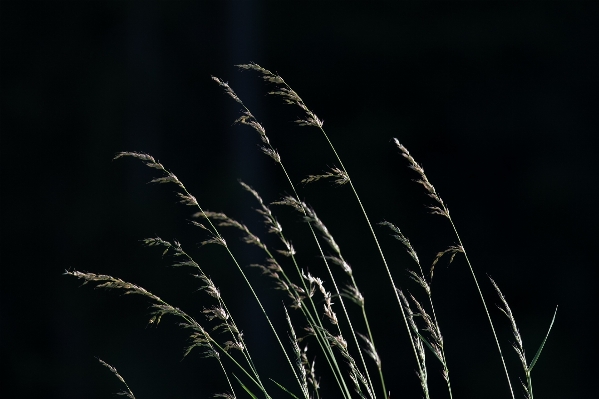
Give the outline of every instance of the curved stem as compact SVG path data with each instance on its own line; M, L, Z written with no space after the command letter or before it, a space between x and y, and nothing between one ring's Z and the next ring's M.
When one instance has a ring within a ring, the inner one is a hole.
M459 235L456 227L448 212L447 211L447 216L451 224L467 263L473 278L483 305L492 330L493 334L498 350L500 354L501 361L505 372L509 387L510 392L513 399L515 398L511 382L505 361L494 326L488 308L477 279L473 269L472 265L463 245L462 241Z

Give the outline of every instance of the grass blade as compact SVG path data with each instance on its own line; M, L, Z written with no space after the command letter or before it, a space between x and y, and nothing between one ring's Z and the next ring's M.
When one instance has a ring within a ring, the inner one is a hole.
M233 374L233 376L239 383L244 390L250 395L252 399L258 399L256 395L255 395L250 391L248 387L245 386L237 376Z
M556 316L558 307L556 305L556 309L555 311L550 325L547 333L539 348L529 366L529 372L532 370L538 359L540 355L551 330L553 326Z
M299 397L294 394L282 385L275 381L274 379L270 378L271 381L277 385L277 386L290 395L294 398L297 399L299 399Z

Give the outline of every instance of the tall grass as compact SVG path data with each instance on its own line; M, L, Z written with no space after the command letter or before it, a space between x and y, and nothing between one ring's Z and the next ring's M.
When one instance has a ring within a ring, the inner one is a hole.
M242 277L263 315L264 327L275 339L284 358L283 365L296 383L285 386L263 374L255 360L258 352L247 343L242 331L217 285L179 242L154 237L143 240L146 246L163 248L163 255L172 254L173 266L190 268L198 279L206 301L202 311L193 315L170 304L142 287L108 275L69 270L66 274L103 288L144 296L151 303L149 323L157 326L164 316L171 316L189 335L189 343L183 355L195 352L217 363L226 385L214 397L264 397L321 398L320 379L314 359L317 354L328 371L323 374L330 378L342 398L389 398L385 370L391 368L382 363L364 295L340 246L312 207L303 200L283 161L263 126L230 86L218 77L211 77L242 109L236 123L247 125L257 133L261 141L261 151L273 160L286 178L287 187L280 188L288 194L275 201L266 201L248 184L240 181L240 189L249 193L248 200L260 215L271 239L261 238L242 223L222 213L206 210L179 178L151 155L138 152L120 152L114 158L135 158L156 171L156 177L150 182L175 186L179 202L193 208L193 223L202 233L201 245L218 245L228 256L231 264L218 267L233 267ZM421 167L405 147L395 138L393 143L431 200L429 211L447 220L454 232L458 244L439 251L430 266L424 265L409 240L395 224L385 221L373 224L348 171L319 119L282 77L254 63L237 66L258 74L270 87L270 94L299 109L302 115L295 123L319 130L332 153L336 166L321 174L307 176L300 182L307 184L321 180L330 180L337 185L348 185L361 211L368 229L361 234L373 240L377 249L380 266L388 278L386 285L397 302L385 317L397 317L405 327L413 355L414 368L425 398L430 398L429 367L440 369L449 398L453 398L449 359L434 304L431 283L437 263L446 256L451 263L457 255L464 257L484 308L505 375L505 392L515 399L516 395L499 338L481 284L447 207ZM248 275L255 272L242 266L244 262L226 240L228 227L239 230L246 244L257 247L262 252L264 261L253 265L289 297L278 316L284 316L287 328L280 331L265 308ZM299 215L308 228L324 270L323 276L313 275L296 255L296 251L276 216L277 206L288 207ZM414 296L396 283L406 274L391 269L378 238L379 234L392 234L411 256L414 266L408 270L408 276L422 288L422 292ZM533 398L531 372L539 357L555 319L554 315L546 336L531 362L527 361L522 339L508 303L495 281L489 280L502 304L500 309L507 317L516 340L513 346L522 364L524 396ZM127 388L121 394L134 398L132 391L114 367L101 360Z

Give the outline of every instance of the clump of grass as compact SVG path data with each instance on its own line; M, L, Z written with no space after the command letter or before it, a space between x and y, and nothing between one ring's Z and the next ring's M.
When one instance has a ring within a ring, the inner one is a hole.
M177 176L150 155L139 152L120 152L114 158L133 158L156 170L157 176L150 182L175 186L178 201L194 209L192 223L204 232L200 245L218 245L228 254L232 265L242 277L263 314L265 326L275 337L295 386L284 386L262 374L244 337L217 285L179 242L154 237L143 240L145 245L160 248L174 259L173 266L190 268L200 283L200 290L207 295L205 308L195 316L171 305L142 287L108 275L70 270L65 273L101 288L144 296L150 303L149 324L158 325L164 316L172 316L189 334L189 344L183 356L196 352L217 362L227 384L214 398L261 397L269 398L283 396L308 399L320 397L321 382L314 359L317 353L327 369L342 398L389 398L385 376L385 366L378 351L364 296L340 246L316 212L301 198L281 156L273 145L264 127L227 83L216 77L211 77L242 109L236 123L249 126L259 135L262 152L271 158L286 178L289 194L268 203L248 184L240 182L241 188L248 193L269 234L274 237L275 245L269 244L242 223L222 213L205 210ZM425 398L430 398L427 352L439 365L449 398L453 396L446 346L434 305L431 284L436 263L445 256L452 262L457 255L464 257L485 310L498 351L511 397L515 396L502 349L483 291L448 208L415 159L397 139L392 139L432 201L430 212L446 219L453 229L458 244L441 250L428 268L423 265L409 240L395 224L387 221L380 222L405 248L416 265L406 273L423 291L421 299L399 287L387 261L377 235L377 229L372 223L349 174L324 128L324 124L282 77L254 63L239 65L240 69L256 72L272 89L268 92L303 112L296 124L319 129L331 150L337 165L322 174L308 176L301 181L305 184L330 179L335 185L349 185L368 227L367 233L375 242L380 262L388 278L387 284L398 304L388 317L399 317L405 326L414 357L417 376ZM289 302L282 308L288 331L277 330L248 277L238 254L228 244L224 233L229 227L238 230L246 244L260 248L264 262L252 266L274 281L276 288L287 295ZM299 215L310 231L324 268L324 276L314 275L296 256L297 252L277 218L275 207L288 207ZM502 303L501 311L508 317L516 342L513 346L522 364L526 380L523 384L525 396L533 398L531 372L539 357L555 319L555 313L546 336L532 361L527 361L522 340L510 307L496 283L490 279ZM120 393L134 399L132 391L114 367L100 360L128 389ZM351 310L352 306L357 306L359 317Z

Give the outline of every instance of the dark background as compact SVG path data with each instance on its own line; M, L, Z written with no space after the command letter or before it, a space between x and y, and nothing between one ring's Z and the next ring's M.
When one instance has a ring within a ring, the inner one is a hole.
M518 398L521 368L509 344L514 340L485 274L492 276L503 290L517 319L531 360L546 331L557 304L557 321L532 376L536 395L545 398L590 397L596 376L597 176L599 9L595 2L456 2L322 3L221 2L1 2L0 7L1 178L0 379L3 397L110 397L123 387L94 357L99 357L118 368L138 398L207 397L226 388L214 361L193 353L182 361L187 336L168 317L156 328L147 326L147 300L96 290L62 274L66 269L111 274L140 285L198 317L208 302L186 271L166 268L171 259L140 245L140 239L157 235L180 241L209 272L229 302L264 375L286 383L288 377L275 344L245 286L221 248L197 246L206 236L188 223L192 211L176 203L172 187L144 184L156 175L136 160L110 161L119 150L149 152L178 175L205 208L229 213L265 236L252 199L237 186L241 178L271 202L289 190L276 165L257 150L258 136L247 127L233 125L240 109L209 77L214 74L229 82L265 127L294 181L337 165L319 130L292 124L302 112L266 95L268 89L253 72L239 72L233 65L253 61L281 74L321 119L352 177L373 222L388 220L398 224L411 239L424 264L429 266L437 252L457 242L445 220L426 214L427 198L390 140L395 136L408 147L448 205L489 301ZM328 225L355 271L367 301L392 397L421 397L411 350L379 258L350 189L318 182L299 191ZM442 261L436 271L433 288L456 398L507 398L509 393L486 318L464 260L459 256L451 266ZM291 212L276 209L307 268L326 279L302 224ZM379 227L378 233L398 283L418 296L423 294L407 277L404 269L413 267L403 249ZM244 265L262 260L232 235L229 241ZM445 397L438 368L429 354L433 397ZM264 302L274 319L281 317L283 296L276 294ZM249 268L247 272L259 292L270 293L271 283ZM322 383L326 398L337 396L325 373ZM324 358L317 357L317 370L325 371Z

